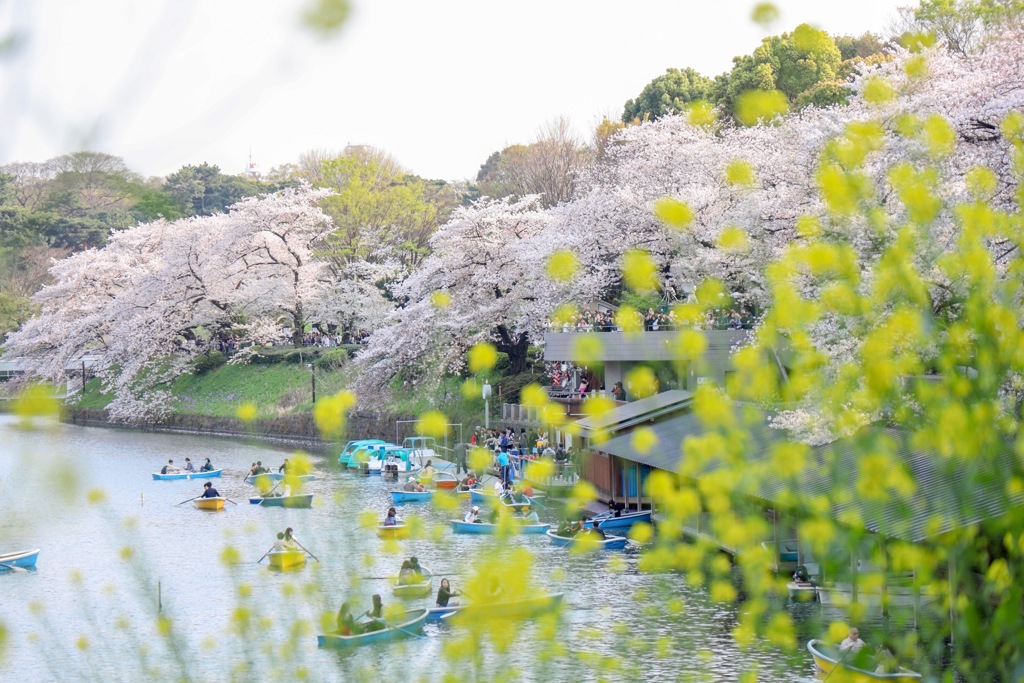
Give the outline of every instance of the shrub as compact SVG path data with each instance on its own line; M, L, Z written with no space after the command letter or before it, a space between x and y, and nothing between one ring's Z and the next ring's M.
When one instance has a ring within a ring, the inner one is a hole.
M219 351L210 351L195 358L192 363L193 373L196 375L202 375L223 366L227 361L226 355Z

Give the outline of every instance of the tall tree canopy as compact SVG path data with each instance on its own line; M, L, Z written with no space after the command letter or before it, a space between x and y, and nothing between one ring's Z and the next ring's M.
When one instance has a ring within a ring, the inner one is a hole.
M669 68L666 73L657 77L645 86L637 98L628 100L624 106L622 120L627 123L637 119L641 120L648 119L655 120L669 113L682 113L691 102L709 99L712 91L713 80L702 75L692 68L685 69Z

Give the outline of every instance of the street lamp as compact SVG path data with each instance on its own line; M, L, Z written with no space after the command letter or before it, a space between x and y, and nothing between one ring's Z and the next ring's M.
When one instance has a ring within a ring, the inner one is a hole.
M306 365L310 371L311 375L312 399L312 403L315 404L316 400L316 384L315 375L314 364L311 363Z
M485 379L485 381L482 387L482 394L485 404L484 427L485 429L489 429L489 399L492 393L492 389L489 383Z

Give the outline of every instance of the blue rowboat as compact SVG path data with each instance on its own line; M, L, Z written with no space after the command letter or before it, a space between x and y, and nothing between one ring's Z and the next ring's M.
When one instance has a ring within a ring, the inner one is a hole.
M495 534L504 525L485 523L471 523L458 520L451 520L451 526L454 533L461 534ZM533 524L529 525L514 521L512 525L507 526L508 530L514 534L542 534L546 532L550 529L550 524Z
M326 634L317 636L318 648L345 648L400 639L412 636L421 632L428 615L428 610L424 609L408 610L393 621L376 620L384 624L384 628L359 634L352 635Z
M558 535L557 531L553 530L548 530L546 534L553 545L567 547L578 545L609 550L616 550L625 548L628 543L627 537L613 536L609 536L603 539L597 538L588 538L584 540L578 537L566 537Z
M595 527L602 530L613 529L629 529L634 523L642 522L650 524L652 520L652 510L643 511L628 513L624 513L617 517L610 514L604 514L596 516L587 521L584 526L591 528Z
M470 494L471 502L477 504L493 504L499 500L507 507L519 512L526 510L531 506L531 502L529 498L524 502L509 502L507 497L499 498L493 489L471 489Z
M153 480L186 480L212 478L221 477L222 469L215 469L215 470L203 472L175 472L166 474L162 474L158 472L152 474Z
M439 622L455 614L465 608L465 605L461 605L449 604L449 606L443 607L432 607L427 610L427 621L433 623Z
M417 502L429 500L433 497L434 492L430 491L417 492L415 491L391 491L391 495L394 503L413 502Z
M35 550L22 551L0 554L0 570L11 570L14 568L19 568L26 569L35 567L40 549L33 549Z
M472 503L479 504L483 504L494 500L496 497L493 492L487 492L483 489L480 488L470 489L470 499Z
M286 496L250 497L249 500L251 504L261 505L263 507L309 508L312 506L313 494L298 494Z

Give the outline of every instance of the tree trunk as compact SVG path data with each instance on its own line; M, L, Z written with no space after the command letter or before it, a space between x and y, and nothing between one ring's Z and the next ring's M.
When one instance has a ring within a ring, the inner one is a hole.
M300 347L303 345L304 329L304 319L302 305L298 303L293 315L292 342L295 347Z
M500 339L496 346L497 350L508 355L510 364L509 375L523 374L527 369L527 365L529 345L529 337L527 333L522 333L517 337L509 332L505 326L500 325L496 328Z

